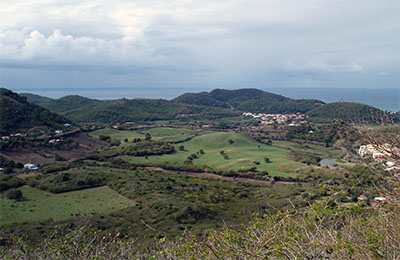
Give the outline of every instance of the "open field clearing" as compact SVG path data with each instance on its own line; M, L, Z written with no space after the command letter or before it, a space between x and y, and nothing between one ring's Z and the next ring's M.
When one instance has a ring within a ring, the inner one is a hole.
M156 128L141 130L119 130L107 128L108 129L103 129L95 131L90 134L91 135L98 138L100 135L109 136L113 139L116 139L122 141L126 138L128 138L128 142L132 142L133 138L139 138L144 139L147 133L151 134L152 139L156 141L177 141L182 140L191 136L197 133L197 131L188 129L180 128Z
M335 149L331 147L325 147L318 145L305 143L303 144L287 141L273 140L271 145L283 148L295 150L311 153L317 154L318 155L322 158L333 158L337 159L341 158L344 154L343 153L340 149Z
M196 154L197 159L193 159L193 163L197 165L207 165L216 169L231 170L249 169L255 167L260 171L268 171L271 176L277 175L288 176L293 174L298 169L305 167L306 165L289 159L288 150L282 148L261 144L250 138L236 133L224 132L209 132L196 137L189 141L175 145L177 153L167 155L157 156L139 157L122 156L121 158L133 163L159 163L174 162L183 163L191 154ZM178 148L182 145L184 146L183 152ZM265 158L269 159L272 163L266 163Z
M29 187L30 186L24 186L20 188L25 199L27 200L21 201L10 200L6 198L6 194L3 193L0 199L1 203L1 207L0 222L2 226L16 223L33 222L41 221L50 219L54 221L62 220L78 216L90 216L100 214L107 214L114 211L135 205L133 201L128 199L106 186L56 194Z

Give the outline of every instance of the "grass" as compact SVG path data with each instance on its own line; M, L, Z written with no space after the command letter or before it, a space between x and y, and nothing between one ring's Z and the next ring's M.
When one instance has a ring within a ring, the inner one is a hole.
M100 135L109 136L114 139L122 141L127 137L130 143L134 138L139 138L144 139L147 132L151 135L153 140L160 141L177 141L182 140L191 136L197 133L197 131L188 129L180 128L155 128L143 130L137 130L133 131L127 130L119 130L109 128L103 129L92 132L90 135L98 138Z
M290 176L295 174L297 170L304 168L306 165L292 160L289 156L289 150L295 150L318 154L322 158L340 158L344 155L342 151L331 147L326 147L310 144L302 144L286 141L273 141L273 145L269 146L259 143L252 139L237 133L208 131L208 132L198 132L195 130L180 128L155 128L143 130L127 131L123 131L109 128L96 131L90 134L96 137L103 135L108 135L114 139L121 140L128 138L128 143L122 142L123 147L135 138L145 138L146 133L150 133L153 140L160 141L175 141L182 140L195 134L201 134L189 141L175 145L177 153L168 155L143 157L134 157L122 156L123 159L133 163L151 163L155 164L164 163L183 163L190 155L195 154L200 158L193 160L194 165L206 165L213 168L224 170L236 170L249 169L255 166L258 171L267 171L272 176ZM273 163L265 163L266 156ZM221 150L227 155L228 159L221 155ZM178 149L181 145L185 148L183 152ZM204 155L199 153L200 149L204 151ZM234 140L231 145L228 140Z
M46 220L50 219L56 221L68 219L77 216L91 216L99 214L107 214L120 209L132 206L136 203L128 199L106 186L82 190L56 194L51 193L27 186L20 187L23 195L27 200L23 201L8 200L3 192L0 198L1 204L1 226L8 225L17 223L34 222Z
M284 141L274 140L272 143L273 146L289 149L301 151L318 154L321 158L334 158L338 159L342 157L343 153L340 149L336 149L331 147L326 147L318 145L310 144L306 143L302 144L288 141Z
M268 171L271 176L278 175L285 176L293 175L297 170L306 166L301 163L293 161L289 157L287 149L261 144L250 138L237 133L223 132L210 132L196 137L189 141L176 145L178 152L170 155L154 156L149 156L147 160L145 157L131 157L123 156L122 158L130 162L137 163L149 162L158 163L173 162L182 163L192 154L197 154L199 158L192 161L197 165L207 165L214 168L226 170L231 170L248 169L254 167L261 171ZM229 159L224 159L224 155L221 155L221 151L228 155ZM264 158L268 157L272 163L265 163ZM180 152L178 148L182 144L185 150ZM205 151L203 155L198 152L201 150ZM232 144L228 143L230 139L234 142ZM259 161L259 164L254 163Z

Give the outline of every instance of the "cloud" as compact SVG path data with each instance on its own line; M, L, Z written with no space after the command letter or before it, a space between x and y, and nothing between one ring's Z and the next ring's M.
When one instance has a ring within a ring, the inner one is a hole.
M283 82L289 77L292 85L293 78L311 74L316 77L356 75L360 76L375 75L377 79L384 80L378 74L383 70L390 72L386 80L391 78L399 63L398 33L398 1L392 0L366 2L362 0L347 1L343 0L264 0L258 1L236 0L215 1L175 0L166 1L154 0L95 0L75 0L65 1L43 0L2 0L0 4L0 66L10 68L45 70L106 72L123 74L132 72L148 74L148 81L165 82L180 73L189 81L202 79L207 84L223 87L238 84L245 85L266 82L266 74L271 82ZM152 73L163 72L158 74L156 79Z
M386 72L380 72L379 75L381 76L385 76L389 74Z
M59 30L55 30L51 35L47 36L36 30L30 32L13 30L4 32L0 34L0 47L1 51L0 58L5 63L13 63L11 62L34 64L40 65L49 64L71 65L75 64L84 65L111 65L129 65L139 63L145 66L151 66L155 64L162 64L165 57L161 55L155 55L153 49L139 40L122 38L110 40L106 39L86 37L74 37L71 35L65 35Z
M288 71L301 72L312 72L316 73L320 72L327 73L365 73L363 67L355 62L350 62L347 64L331 64L319 62L317 63L312 63L302 64L300 65L290 62L285 65L285 67Z

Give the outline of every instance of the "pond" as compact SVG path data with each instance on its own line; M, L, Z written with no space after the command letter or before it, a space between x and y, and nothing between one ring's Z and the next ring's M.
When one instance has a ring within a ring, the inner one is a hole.
M322 159L319 163L321 167L326 167L326 165L329 169L333 169L337 168L332 165L335 164L337 159L332 159L326 158L328 159Z

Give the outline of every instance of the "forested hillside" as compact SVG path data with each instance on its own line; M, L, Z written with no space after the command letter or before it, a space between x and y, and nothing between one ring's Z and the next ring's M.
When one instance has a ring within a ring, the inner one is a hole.
M17 131L26 130L36 126L45 126L51 128L59 128L65 123L72 123L69 119L49 111L39 106L27 102L26 98L6 89L2 88L0 90L0 119L1 117L0 131L2 135L7 135Z
M383 119L387 120L387 119L395 122L399 122L399 115L393 113L389 114L385 114L385 112L376 108L366 105L357 103L345 102L338 102L334 103L331 103L320 106L306 113L309 117L311 121L320 123L331 122L338 119L343 121L350 122L376 123Z
M186 104L160 99L132 99L106 100L106 101L87 98L75 95L73 96L66 96L59 99L45 99L39 105L51 111L65 116L74 121L81 122L116 123L122 123L132 121L143 121L168 120L185 117L204 119L213 119L239 115L239 111L234 111L217 107L210 107Z
M67 96L57 99L52 99L31 94L24 94L30 102L37 104L51 111L67 117L76 122L119 123L134 121L170 120L184 117L194 119L213 119L236 116L243 112L264 113L306 113L310 121L320 123L329 123L338 119L346 122L357 121L372 123L384 115L383 111L367 105L355 103L341 102L325 104L321 101L312 99L295 100L279 95L255 89L225 90L216 89L210 92L192 93L184 94L170 101L161 99L137 99L97 100L75 95ZM390 118L396 122L400 119L398 114L391 114Z
M261 112L264 113L290 113L299 112L304 113L322 104L322 101L310 99L298 100L291 99L283 96L271 93L256 89L225 90L222 89L217 89L210 92L204 92L196 94L192 93L183 94L173 100L181 103L223 107L232 107L238 110L243 111L257 113Z

